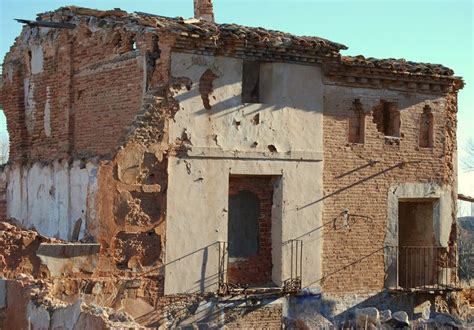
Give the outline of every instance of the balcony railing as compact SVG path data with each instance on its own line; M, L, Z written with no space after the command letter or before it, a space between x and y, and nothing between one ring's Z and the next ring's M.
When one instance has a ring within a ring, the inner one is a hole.
M457 269L457 257L455 247L418 246L396 246L388 248L389 252L397 258L398 283L398 287L405 289L421 289L426 290L454 288L458 286Z
M290 278L284 281L283 285L284 291L290 293L294 293L298 292L301 288L302 280L303 258L303 240L291 239L293 240L288 241L288 245L290 254Z
M282 287L255 288L243 283L231 283L228 279L229 256L228 249L228 242L222 241L218 242L218 293L224 295L238 293L245 294L248 292L260 291L265 292L295 293L301 290L303 262L303 241L294 239L287 242L287 246L289 250L290 273L290 277L283 281Z

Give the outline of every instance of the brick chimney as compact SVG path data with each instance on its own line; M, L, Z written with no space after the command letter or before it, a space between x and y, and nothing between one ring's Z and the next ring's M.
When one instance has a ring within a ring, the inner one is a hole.
M194 17L198 19L202 19L210 22L214 22L213 6L212 1L213 0L194 0Z

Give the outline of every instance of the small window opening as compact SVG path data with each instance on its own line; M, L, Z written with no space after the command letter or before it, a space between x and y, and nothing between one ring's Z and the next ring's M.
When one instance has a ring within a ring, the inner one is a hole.
M420 124L419 141L419 146L429 148L433 146L433 115L431 109L428 105L426 105L423 110L423 112L421 116Z
M380 105L374 109L373 117L373 121L376 125L378 131L389 137L400 137L400 113L397 108L396 103L392 102L381 101Z
M349 124L349 134L348 138L350 143L364 143L365 121L365 115L363 110L362 105L359 99L355 99L352 106L352 111L350 111Z
M259 103L260 95L259 87L260 79L260 63L255 61L243 61L242 82L242 103Z
M4 131L0 133L0 165L6 164L8 162L9 156L9 146L10 146L8 130L6 128L7 124L6 121L6 117L1 107L0 108L0 124L4 129Z

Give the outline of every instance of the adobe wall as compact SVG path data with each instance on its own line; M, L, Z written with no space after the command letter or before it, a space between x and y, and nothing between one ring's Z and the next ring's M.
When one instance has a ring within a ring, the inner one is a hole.
M323 223L327 224L323 230L324 239L323 258L323 288L326 293L335 294L377 292L386 286L394 287L396 280L387 275L396 275L395 261L385 246L398 245L398 201L404 198L418 198L435 201L433 228L436 238L432 245L446 246L455 242L455 228L453 223L455 208L455 143L454 136L456 123L454 118L456 110L452 103L452 95L433 94L381 88L360 88L329 83L325 86L324 125L324 184L325 190ZM387 139L377 128L372 115L381 100L395 102L400 111L401 129L401 139ZM365 144L348 143L349 118L355 99L359 99L365 114ZM434 142L431 148L419 148L420 118L426 104L431 108L434 119ZM349 213L349 226L344 226L344 210Z

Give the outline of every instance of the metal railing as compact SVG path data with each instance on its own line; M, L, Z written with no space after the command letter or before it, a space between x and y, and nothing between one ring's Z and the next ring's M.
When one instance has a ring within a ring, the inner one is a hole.
M293 293L297 292L301 289L302 281L303 257L303 241L294 239L287 242L290 255L290 277L284 281L281 290L286 293ZM234 291L248 290L249 286L244 284L229 283L228 279L229 255L228 250L228 242L222 241L218 241L218 293L223 295L231 293Z
M398 286L404 289L425 289L423 290L454 288L458 286L457 267L457 260L456 249L452 247L422 246L396 246L390 248L395 250L397 258Z
M301 240L293 239L288 241L288 244L290 252L290 278L284 281L283 286L285 292L298 292L301 288L302 282L303 248L303 241Z
M227 272L229 260L228 247L228 243L223 241L219 241L218 244L218 294L227 294L229 291L227 280Z

